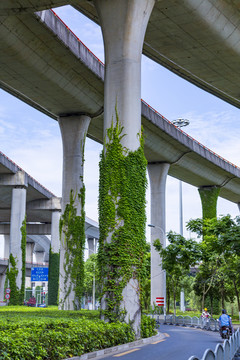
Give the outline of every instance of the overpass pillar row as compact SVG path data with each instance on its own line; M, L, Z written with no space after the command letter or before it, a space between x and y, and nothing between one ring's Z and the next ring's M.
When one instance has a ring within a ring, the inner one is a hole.
M203 219L207 219L207 218L211 219L215 217L217 217L217 204L218 196L220 191L220 187L214 186L203 186L198 189L200 195L202 206L202 215Z
M64 213L67 204L69 204L71 190L74 195L79 194L80 190L83 186L83 171L84 151L85 139L90 121L90 117L85 115L81 115L79 116L73 116L59 117L58 121L60 127L63 145L63 165L62 188L62 213ZM68 250L63 242L60 242L60 264L59 287L59 298L60 308L64 310L74 310L75 297L75 293L68 279L66 286L64 283L65 277L66 276L64 268L65 260L65 254ZM77 208L77 215L81 216L81 205L79 197L76 196L75 204ZM71 288L70 292L67 291Z
M22 223L25 218L26 208L26 187L22 186L17 186L12 189L12 201L11 214L10 233L10 237L9 254L14 255L12 256L18 260L16 266L18 270L18 276L17 274L16 284L20 290L21 286L22 276L22 262L21 239L22 238L21 229Z
M161 259L159 254L156 250L153 244L156 239L159 239L164 248L166 246L165 229L165 215L166 211L165 206L166 180L170 164L166 163L148 163L148 172L150 181L151 201L151 225L153 225L151 228L151 306L157 305L156 298L164 298L164 314L166 310L166 275L165 271L161 267Z

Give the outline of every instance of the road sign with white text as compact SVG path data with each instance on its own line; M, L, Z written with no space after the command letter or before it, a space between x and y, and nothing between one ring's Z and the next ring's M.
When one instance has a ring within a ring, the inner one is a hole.
M31 280L32 282L41 281L48 281L48 268L40 267L33 267L31 270Z

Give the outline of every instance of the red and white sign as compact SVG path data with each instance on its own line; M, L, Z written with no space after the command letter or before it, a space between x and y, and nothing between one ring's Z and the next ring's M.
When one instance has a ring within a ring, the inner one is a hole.
M5 294L5 299L9 300L10 298L10 294L6 293L8 294Z
M10 294L11 290L10 288L6 288L5 291L6 294Z
M159 306L164 306L164 297L156 297L156 304Z

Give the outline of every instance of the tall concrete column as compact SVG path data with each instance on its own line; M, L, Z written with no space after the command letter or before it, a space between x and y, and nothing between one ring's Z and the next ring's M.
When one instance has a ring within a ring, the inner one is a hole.
M62 190L62 213L64 213L66 205L69 203L70 197L70 193L72 190L74 194L78 194L83 185L83 163L85 139L90 121L90 117L83 115L79 116L59 117L59 124L61 132L63 145L63 167ZM65 275L64 265L65 263L65 252L68 250L63 242L60 243L60 265L59 288L59 296L60 308L66 310L74 310L75 293L69 281L67 282L66 287L64 283ZM76 196L77 215L81 215L80 212L81 208L80 199ZM68 289L71 287L71 290L68 294Z
M105 54L104 107L104 138L108 141L106 137L107 131L111 126L112 122L116 124L115 107L117 110L120 124L123 128L124 135L121 139L122 145L128 150L134 151L138 149L140 145L141 121L141 64L142 48L146 29L148 22L155 0L94 0L95 5L97 10L103 35ZM120 307L125 309L126 312L125 321L132 322L137 338L139 335L141 317L138 287L138 281L132 278L123 290L122 294L123 300ZM103 296L101 307L105 309L106 303Z
M61 215L61 212L56 210L57 211L52 211L52 215L51 230L51 249L53 253L59 253L60 247L59 227L59 223Z
M32 263L33 261L33 255L35 243L33 242L27 242L26 247L26 262L28 262Z
M88 246L88 256L89 256L94 253L95 253L95 248L94 243L95 245L95 239L91 237L89 237L87 238Z
M139 135L141 128L141 64L142 48L146 29L148 22L155 0L94 0L95 4L100 20L103 35L105 54L105 70L104 93L104 135L115 119L115 107L116 105L120 121L124 128L124 136L122 140L122 144L132 151L136 150L139 146Z
M203 186L198 189L200 195L202 206L202 215L203 219L209 218L210 219L216 217L217 217L217 203L218 197L220 190L220 188L216 186Z
M17 186L12 189L12 199L11 214L10 235L10 239L9 254L12 254L14 258L16 258L17 262L16 267L17 265L18 273L16 283L19 289L21 288L22 274L22 261L21 240L22 236L20 228L21 230L22 223L25 217L26 207L26 188L22 186Z
M151 306L157 305L157 298L164 298L164 314L166 307L166 273L162 270L161 265L161 259L159 254L156 250L153 244L156 239L159 239L164 248L166 246L165 229L165 203L166 181L169 168L170 164L166 163L148 163L148 172L150 181L151 201L151 225L153 225L151 228Z
M9 253L10 239L10 235L4 235L4 258L7 259L9 258Z
M36 262L39 264L44 263L45 255L45 251L36 251L35 254Z
M2 273L4 274L0 274L0 301L3 301L4 299L5 294L4 289L5 281L6 277L6 273Z

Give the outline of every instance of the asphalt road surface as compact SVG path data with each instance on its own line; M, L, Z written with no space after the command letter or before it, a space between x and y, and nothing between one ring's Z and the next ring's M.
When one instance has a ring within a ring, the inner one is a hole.
M188 360L189 356L195 355L201 359L206 349L211 348L209 349L215 350L216 345L223 342L218 332L206 331L198 329L181 327L179 326L161 325L159 331L165 334L165 338L157 342L142 346L138 346L126 351L122 351L110 356L104 356L104 359L113 360L121 359L124 360Z

